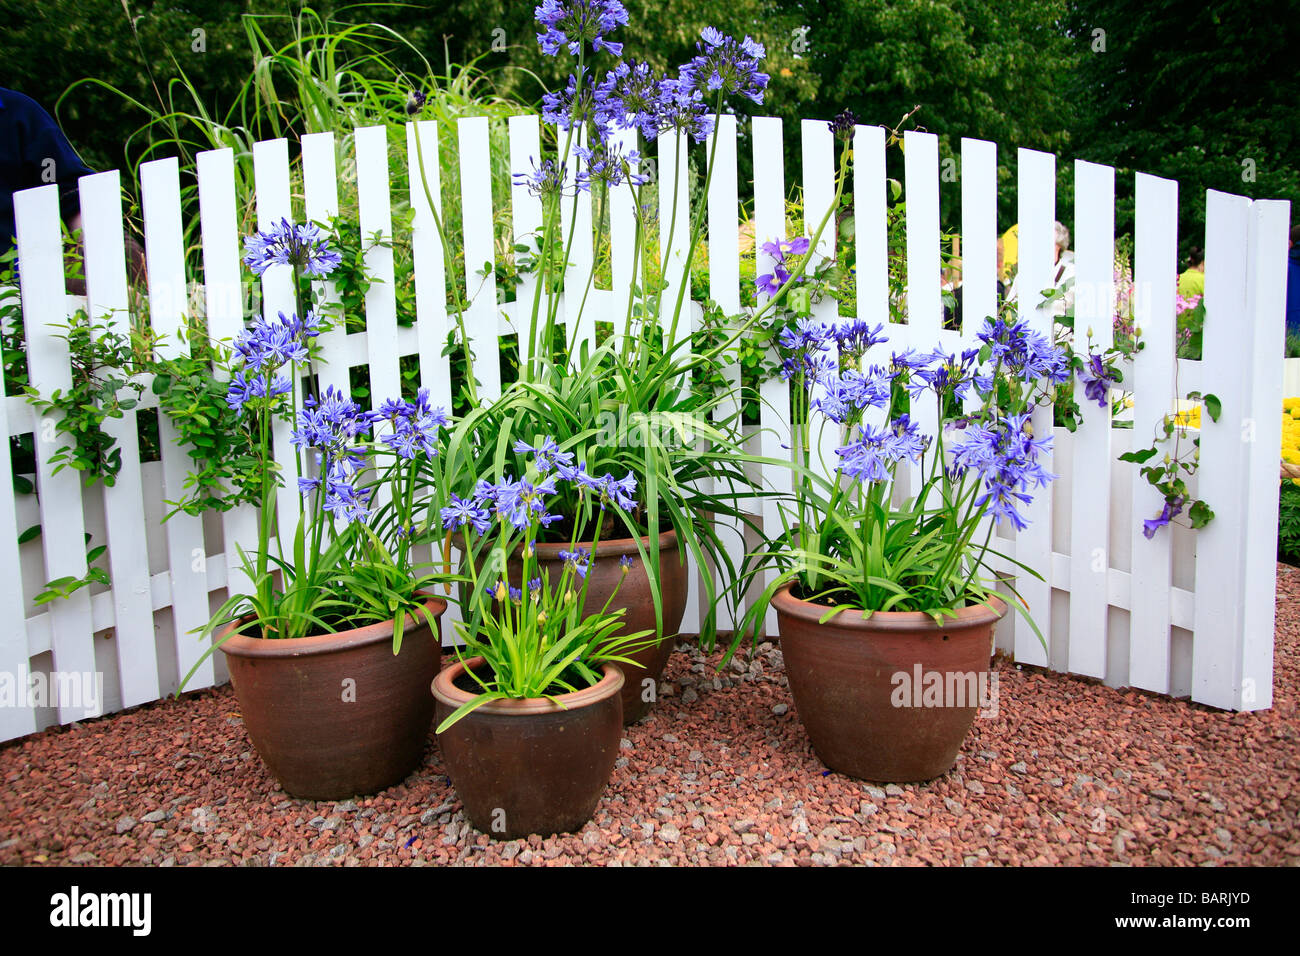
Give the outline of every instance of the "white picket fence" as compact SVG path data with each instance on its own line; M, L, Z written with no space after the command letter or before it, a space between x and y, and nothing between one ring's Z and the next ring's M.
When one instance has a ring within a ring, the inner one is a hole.
M1276 517L1288 204L1210 192L1207 201L1204 361L1176 360L1174 340L1178 184L1141 173L1136 177L1138 321L1147 344L1124 376L1135 397L1134 431L1115 430L1093 404L1076 435L1057 430L1052 467L1061 477L1033 503L1030 529L996 545L1043 576L1041 583L1022 574L1017 582L1049 644L1046 652L1020 616L1007 617L997 641L1019 661L1241 711L1271 706ZM179 514L162 525L163 500L178 498L189 460L162 417L162 463L139 463L135 411L106 425L122 449L123 467L115 487L89 489L71 469L54 474L48 460L60 443L22 396L0 396L0 576L13 616L0 632L0 741L88 716L78 702L28 707L28 675L103 673L105 690L94 712L109 712L169 695L202 650L192 632L240 579L234 544L253 545L256 518L249 507L205 519ZM997 146L963 139L960 170L965 329L941 328L938 140L930 134L905 134L909 325L889 324L890 348L957 349L995 308ZM30 380L44 394L70 384L67 348L50 330L79 307L126 322L127 287L119 172L81 179L88 297L65 296L56 186L28 190L15 196ZM376 279L365 300L365 332L322 336L321 384L349 389L348 366L368 363L375 400L399 393L399 358L414 354L436 404L450 405L443 251L416 170L410 177L418 322L410 328L397 325L392 249L370 245L366 263ZM499 395L498 338L516 329L514 301L498 305L495 279L477 272L494 254L487 118L460 119L456 143L440 142L435 123L408 124L406 150L414 166L418 134L431 189L440 196L438 151L458 150L469 306L466 324L484 397ZM1222 401L1222 419L1202 424L1199 490L1218 516L1199 533L1178 527L1144 539L1140 520L1158 514L1162 500L1117 454L1149 435L1174 404L1175 372L1179 391L1214 391ZM198 156L205 312L214 337L232 340L244 322L233 152L221 149ZM142 185L151 321L174 351L187 303L178 164L167 158L143 166ZM1076 161L1077 329L1092 327L1101 345L1110 343L1115 177L1112 168ZM857 315L871 323L888 321L885 130L858 127L850 188L856 199ZM326 132L303 138L304 197L292 196L288 142L258 142L254 151L258 224L324 219L338 210L339 143ZM1053 155L1021 149L1018 155L1019 283L1036 326L1049 330L1051 317L1031 300L1051 283L1056 171ZM702 290L728 313L740 312L739 202L736 119L722 117L707 204L710 289ZM756 117L752 126L754 217L758 242L787 237L781 120ZM387 130L373 126L352 136L362 235L392 234ZM612 204L612 290L595 290L582 313L580 337L594 336L594 317L628 298L632 279L632 193L616 187ZM805 120L800 127L805 217L815 224L832 200L835 144L825 122ZM31 599L50 578L85 575L85 532L109 546L112 588L91 588L37 609ZM789 439L785 382L766 382L758 451L778 457ZM686 145L665 134L656 145L661 205L685 202ZM7 437L36 435L38 496L14 495ZM590 196L584 196L571 223L580 236L566 288L583 288L594 263ZM523 170L540 154L537 116L509 120L510 164ZM542 207L520 186L510 194L516 242L538 229ZM262 288L267 313L294 308L285 270L271 270ZM227 677L218 653L200 669L190 688L217 684ZM702 612L697 578L682 631L694 630ZM679 212L678 258L668 275L681 277L686 226ZM19 547L17 532L39 521L43 535ZM789 487L788 472L761 475L768 487ZM1040 434L1053 426L1049 409L1033 420ZM828 230L816 252L831 255L835 240ZM533 280L524 278L517 299L530 302ZM820 317L835 320L836 303L823 302ZM737 537L729 545L738 559L747 545ZM579 309L571 302L561 314L573 322Z

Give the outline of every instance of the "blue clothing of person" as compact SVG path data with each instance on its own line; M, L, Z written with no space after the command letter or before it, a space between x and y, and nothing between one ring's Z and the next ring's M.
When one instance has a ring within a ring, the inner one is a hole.
M65 221L79 209L77 188L79 177L94 173L80 158L52 117L29 96L0 87L0 257L13 248L15 232L14 192L55 182L59 187L61 212Z
M1286 331L1288 335L1300 333L1300 245L1291 247L1289 255L1288 266L1286 300Z

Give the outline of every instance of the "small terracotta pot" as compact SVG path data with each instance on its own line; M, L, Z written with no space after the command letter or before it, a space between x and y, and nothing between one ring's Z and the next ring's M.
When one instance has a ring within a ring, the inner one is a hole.
M828 768L861 779L883 782L920 782L949 771L981 705L981 694L987 690L994 627L1008 609L998 597L991 598L993 609L980 605L966 607L940 627L923 612L876 612L864 621L859 612L844 611L824 624L818 622L829 608L792 597L788 585L774 596L782 652L794 704L818 757Z
M376 793L399 782L420 764L429 735L434 706L427 690L441 663L441 642L437 627L432 631L422 618L407 621L399 655L392 653L393 623L385 622L334 634L280 640L233 634L222 645L245 725L259 755L287 793L302 799L331 800ZM436 620L446 609L446 601L425 594L425 606ZM233 624L221 633L222 638L238 625Z
M440 748L451 780L473 826L495 839L514 839L535 833L543 836L576 831L590 820L612 774L622 736L621 689L625 680L617 665L605 664L603 680L592 687L558 697L492 701L472 711L439 735ZM450 664L433 679L432 687L438 724L476 694L456 685L467 669L486 666L482 656Z
M624 722L629 725L640 719L658 696L658 686L668 659L675 645L687 601L687 567L678 550L678 536L670 529L658 536L660 589L664 640L627 655L638 667L624 665L626 679L622 693ZM642 561L634 538L600 540L588 572L589 581L585 608L589 611L600 610L621 584L611 609L625 608L623 634L656 629L656 618L649 573ZM552 581L558 580L564 564L558 552L572 550L568 543L543 543L535 545L536 560ZM517 556L508 561L507 575L512 586L522 587L522 558ZM633 558L634 565L624 578L620 562L623 556ZM651 539L646 535L639 540L643 547L649 548ZM577 547L591 549L591 541L577 543Z

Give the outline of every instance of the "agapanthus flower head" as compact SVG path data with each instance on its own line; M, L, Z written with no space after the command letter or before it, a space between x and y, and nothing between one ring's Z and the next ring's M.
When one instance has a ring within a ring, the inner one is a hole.
M974 422L963 429L962 440L952 445L952 470L959 478L969 470L975 470L983 480L985 491L975 499L975 506L989 505L989 513L996 522L1007 519L1019 530L1028 526L1017 505L1032 502L1031 489L1044 487L1055 477L1044 469L1038 458L1051 447L1051 437L1034 438L1028 412L984 423Z
M535 18L543 30L536 35L543 54L553 56L566 48L570 54L577 55L584 43L590 42L595 53L605 49L617 57L622 52L622 44L610 41L605 38L620 25L626 25L628 21L627 11L619 0L545 0L535 8Z
M863 483L875 483L891 480L893 469L899 462L917 459L929 444L919 430L919 426L906 415L902 416L880 428L864 425L857 427L853 440L835 451L841 460L837 470L847 477Z
M422 452L430 458L438 456L441 429L448 424L449 419L444 409L431 407L429 388L420 388L415 402L388 400L376 411L368 413L372 422L386 421L392 426L381 440L403 458L412 459Z
M834 332L841 358L856 361L874 346L888 341L887 337L882 334L884 327L883 323L877 323L873 328L867 321L858 319L839 325Z
M528 192L541 198L572 194L571 182L568 178L566 168L554 158L544 159L539 166L534 158L530 157L532 173L516 172L512 174L515 185L524 185Z
M1061 384L1069 380L1070 374L1069 362L1064 349L1054 346L1044 333L1031 330L1027 321L1023 319L1011 322L1000 317L987 319L984 327L976 336L989 346L993 360L1001 365L1004 370L1023 380L1043 379L1050 384Z
M462 499L454 493L451 496L451 504L441 509L441 516L444 529L455 530L468 526L472 527L478 534L484 534L490 529L492 521L490 512L472 499Z
M540 474L546 474L558 468L562 469L571 466L574 460L574 455L569 452L563 452L554 438L547 435L536 446L530 445L521 439L516 441L513 450L516 454L534 456L534 465ZM563 473L559 476L568 480Z
M740 94L761 105L769 76L759 70L760 61L767 55L764 46L746 35L741 41L725 35L715 28L706 26L701 32L701 39L697 44L698 55L681 68L681 77L695 88L707 91L711 99L719 95Z
M285 365L293 366L308 359L307 340L319 335L319 320L310 312L302 319L279 312L275 318L260 317L236 338L233 349L243 365L233 376L227 390L227 405L239 412L250 399L271 398L288 393L292 388L292 378L276 374Z
M702 92L694 86L692 78L687 73L675 78L665 78L659 82L659 98L656 112L658 132L675 131L686 133L696 142L703 142L714 129L714 118L704 100Z
M591 554L589 549L578 547L574 550L559 550L559 556L563 562L574 570L580 578L585 578L591 562Z
M278 264L294 267L306 275L327 276L342 262L341 253L330 248L328 241L315 224L292 225L285 217L279 224L246 237L244 262L254 274L261 276L270 266Z
M634 185L643 185L649 178L634 171L641 161L639 151L632 149L625 152L616 142L599 143L593 148L575 147L574 152L580 162L576 178L578 190L589 191L593 183L601 183L608 187L616 186L626 181Z
M663 77L646 62L630 60L618 63L607 72L593 95L595 118L598 129L638 129L647 140L654 140L660 131L661 89Z
M833 134L840 135L851 136L857 124L857 117L852 111L846 108L836 115L833 120L828 122L828 126Z

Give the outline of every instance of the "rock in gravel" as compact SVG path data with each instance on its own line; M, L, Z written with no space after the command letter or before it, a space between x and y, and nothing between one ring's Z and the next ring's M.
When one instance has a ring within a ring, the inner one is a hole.
M673 824L669 824L660 828L659 832L660 838L666 842L673 843L679 842L680 832Z
M116 834L120 835L133 829L137 824L136 819L128 815L120 817L116 822L115 827Z
M686 687L681 694L681 699L683 703L688 704L693 703L698 700L699 696L697 692L691 687Z
M785 715L789 709L788 705L784 703L773 705L772 711L774 715L779 716Z
M141 817L141 821L145 823L159 823L165 821L168 815L164 810L156 810L145 814Z
M876 801L884 801L887 796L886 791L876 786L868 785L865 788L866 792Z
M1010 766L1010 770L1018 774L1024 775L1028 773L1027 765L1025 761L1018 761Z

